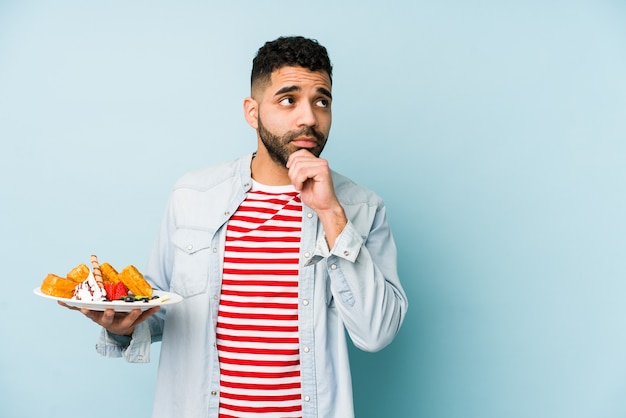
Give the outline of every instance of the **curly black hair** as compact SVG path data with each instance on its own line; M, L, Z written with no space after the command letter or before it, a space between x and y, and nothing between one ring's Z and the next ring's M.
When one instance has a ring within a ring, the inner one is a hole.
M285 66L297 66L305 68L311 71L325 71L328 75L332 84L332 65L325 47L319 44L317 40L307 38L300 36L292 36L288 37L280 37L273 41L266 42L258 51L253 61L251 77L251 86L260 81L263 82L268 81L271 77L272 72Z

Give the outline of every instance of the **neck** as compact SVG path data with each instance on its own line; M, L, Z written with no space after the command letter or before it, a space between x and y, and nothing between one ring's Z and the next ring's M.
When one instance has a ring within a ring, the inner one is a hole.
M251 170L252 178L259 183L271 186L287 185L291 183L288 176L288 169L274 161L263 147L259 147L251 163Z

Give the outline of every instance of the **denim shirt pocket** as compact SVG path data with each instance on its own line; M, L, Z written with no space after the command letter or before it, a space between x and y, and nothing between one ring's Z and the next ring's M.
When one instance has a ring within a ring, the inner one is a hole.
M204 229L180 228L174 232L172 240L176 249L175 252L171 285L172 291L184 297L189 297L206 292L208 284L209 276L210 254L211 242L214 232Z

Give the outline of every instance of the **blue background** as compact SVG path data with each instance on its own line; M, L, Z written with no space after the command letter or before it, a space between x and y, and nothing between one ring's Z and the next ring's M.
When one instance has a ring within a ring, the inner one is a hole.
M626 3L620 0L380 2L364 1L271 2L131 1L0 1L0 261L2 293L0 300L0 417L147 417L151 408L158 354L150 365L132 365L98 356L93 347L99 328L82 317L32 293L48 273L63 274L93 253L116 266L145 265L171 185L186 171L236 157L255 148L255 134L243 119L242 100L248 94L250 63L259 45L281 35L300 34L318 39L328 49L334 64L334 124L325 154L332 167L378 192L386 201L399 248L400 273L411 304L404 326L394 344L376 354L352 351L357 417L490 418L620 418L626 415Z

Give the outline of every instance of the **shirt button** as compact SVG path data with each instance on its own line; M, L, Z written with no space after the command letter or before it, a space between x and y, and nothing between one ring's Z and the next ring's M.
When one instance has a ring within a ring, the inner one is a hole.
M309 258L311 254L308 252L307 252L304 254L305 258Z
M213 396L217 395L217 391L213 390L212 392L211 390L211 395L213 395Z
M190 243L187 247L187 250L191 251L193 249L193 245L191 244Z
M304 400L305 402L309 402L310 400L310 396L306 395L308 396L304 396Z
M224 214L225 215L227 216L231 213L229 211L225 211Z
M302 302L304 306L308 306L309 302L307 299L304 299Z
M213 248L213 253L217 253L217 248Z
M313 217L314 216L310 213L307 213L307 218L309 218L309 219Z
M331 267L332 270L336 270L337 269L337 265L336 264L332 264Z
M344 251L343 254L345 256L349 256L350 252L349 254L349 251Z
M307 353L310 351L309 347L305 346L303 349L304 352Z
M217 294L213 296L214 301L215 300L218 300L219 296Z

